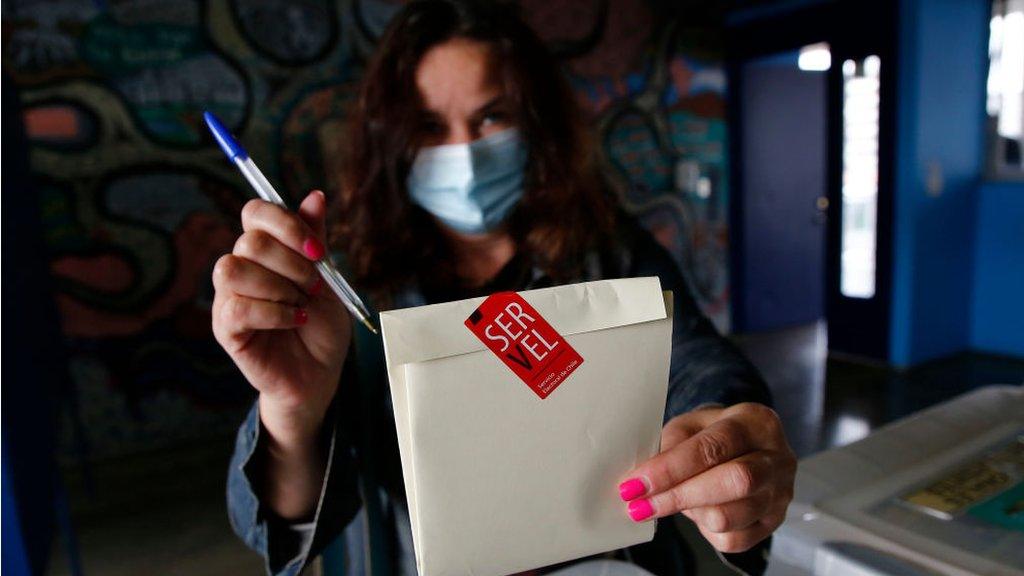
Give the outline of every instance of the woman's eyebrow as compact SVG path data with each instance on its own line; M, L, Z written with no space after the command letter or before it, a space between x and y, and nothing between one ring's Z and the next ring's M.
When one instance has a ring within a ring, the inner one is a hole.
M505 103L505 99L504 95L500 95L493 98L489 101L483 105L478 108L474 114L479 115L489 111Z

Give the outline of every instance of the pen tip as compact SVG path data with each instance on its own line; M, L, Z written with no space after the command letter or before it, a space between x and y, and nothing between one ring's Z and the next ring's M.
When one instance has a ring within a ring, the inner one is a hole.
M360 318L363 324L374 334L379 334L378 330L370 320L365 318Z

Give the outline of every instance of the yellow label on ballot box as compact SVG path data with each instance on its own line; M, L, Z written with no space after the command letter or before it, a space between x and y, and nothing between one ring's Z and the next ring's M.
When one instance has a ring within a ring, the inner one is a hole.
M946 519L951 519L975 505L985 501L1013 487L1024 477L1024 436L1018 438L980 457L954 469L922 488L902 497L903 501L929 514Z

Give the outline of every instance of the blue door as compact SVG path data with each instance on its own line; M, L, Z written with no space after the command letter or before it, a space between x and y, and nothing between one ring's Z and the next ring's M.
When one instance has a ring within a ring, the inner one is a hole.
M735 326L738 331L766 331L818 321L825 316L825 244L828 172L827 121L828 72L802 70L798 65L798 50L746 60L740 65L738 90L740 205L737 240L739 255Z

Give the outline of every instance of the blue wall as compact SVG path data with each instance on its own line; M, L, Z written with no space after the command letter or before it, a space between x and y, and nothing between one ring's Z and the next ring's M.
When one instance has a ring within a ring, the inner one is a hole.
M989 3L985 0L902 0L900 17L897 149L897 177L894 213L894 267L890 358L895 365L906 366L969 348L974 343L972 335L985 320L972 321L974 298L984 298L989 282L976 288L974 276L976 228L985 222L976 222L980 181L985 158L984 106ZM929 195L926 185L930 165L940 166L945 185L939 195Z
M978 204L977 211L974 262L974 277L970 342L972 348L990 352L1024 357L1024 182L1012 183L984 183L976 191Z

